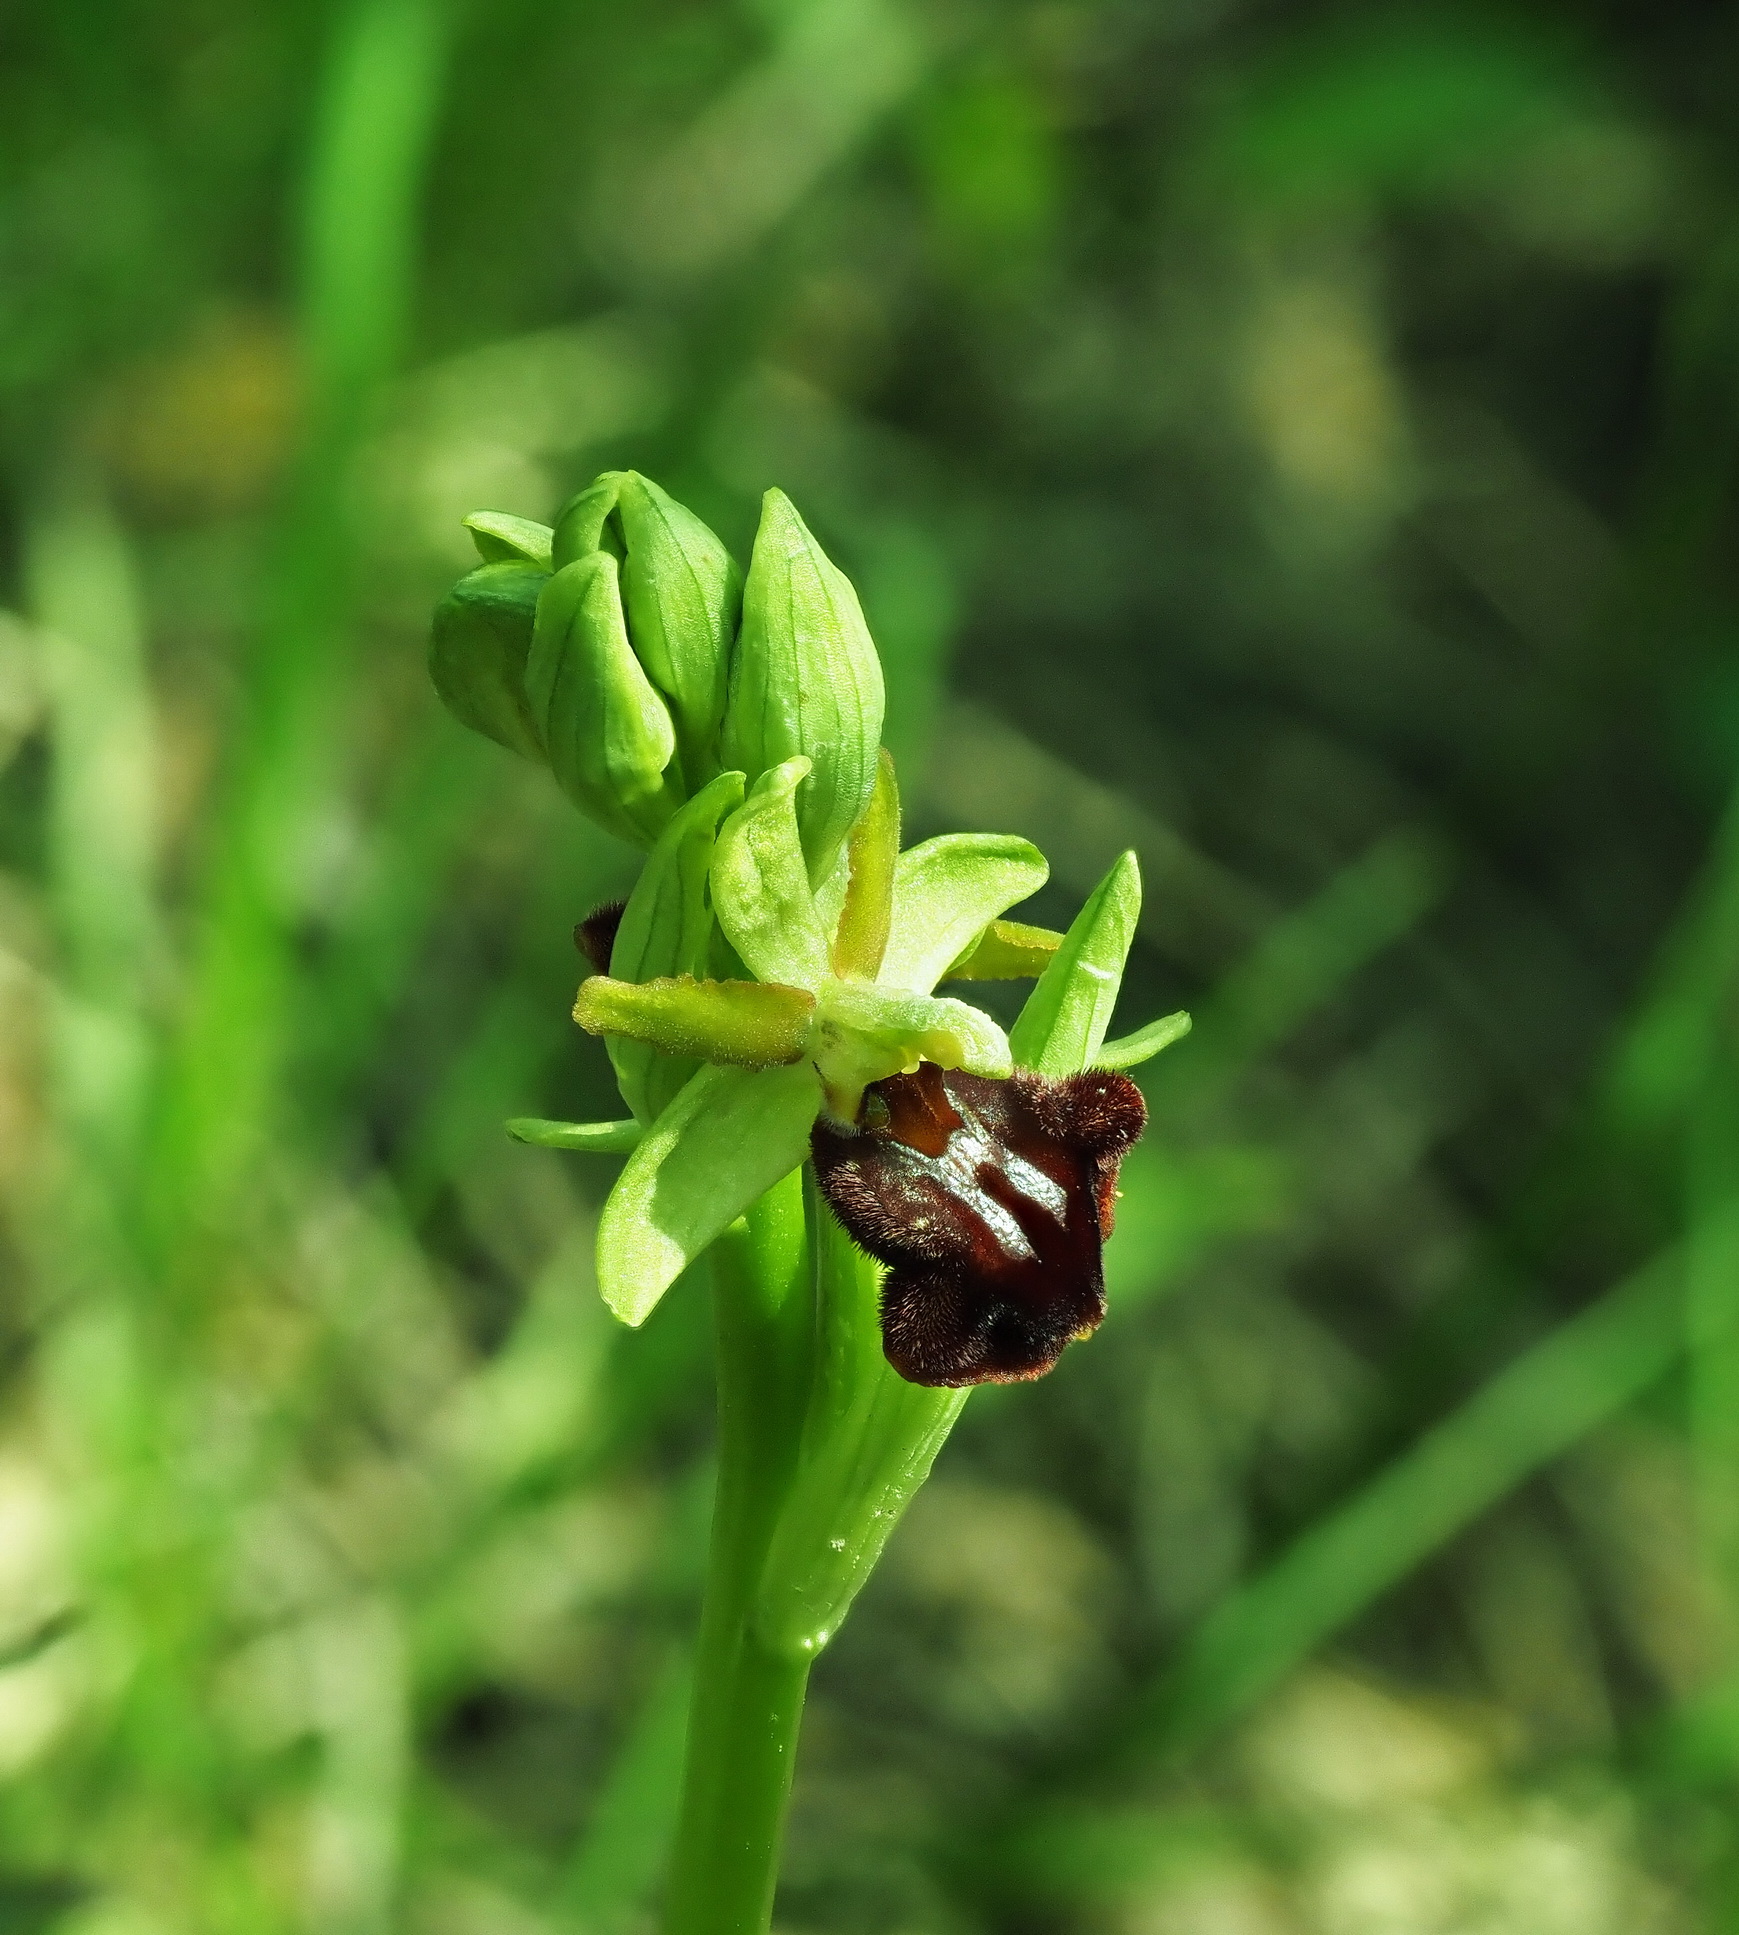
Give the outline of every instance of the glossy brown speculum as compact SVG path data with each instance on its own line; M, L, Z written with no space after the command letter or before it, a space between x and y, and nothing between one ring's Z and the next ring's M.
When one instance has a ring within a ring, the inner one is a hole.
M1101 1245L1111 1229L1119 1162L1146 1125L1140 1089L1123 1074L1095 1070L1056 1081L1024 1071L999 1081L924 1065L870 1087L857 1128L819 1121L812 1136L814 1166L821 1189L847 1232L888 1269L880 1306L884 1347L892 1367L915 1384L944 1387L1035 1378L1052 1368L1069 1342L1092 1333L1105 1314Z

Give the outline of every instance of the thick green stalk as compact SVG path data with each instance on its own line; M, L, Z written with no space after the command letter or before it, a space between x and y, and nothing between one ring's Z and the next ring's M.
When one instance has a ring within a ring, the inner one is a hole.
M803 1653L773 1651L755 1634L753 1615L766 1556L797 1462L813 1343L813 1314L801 1175L795 1173L764 1197L713 1248L719 1396L719 1471L690 1715L683 1798L665 1913L665 1935L764 1935L770 1919L782 1830L810 1661Z

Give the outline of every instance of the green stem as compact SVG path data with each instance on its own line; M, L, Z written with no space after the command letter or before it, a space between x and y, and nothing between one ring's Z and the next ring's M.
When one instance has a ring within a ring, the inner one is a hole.
M766 1196L715 1245L713 1256L719 1392L719 1470L689 1726L682 1804L665 1913L665 1935L764 1935L770 1921L781 1837L810 1662L808 1655L773 1652L755 1636L753 1614L768 1550L797 1462L813 1343L813 1317L801 1176L793 1175Z

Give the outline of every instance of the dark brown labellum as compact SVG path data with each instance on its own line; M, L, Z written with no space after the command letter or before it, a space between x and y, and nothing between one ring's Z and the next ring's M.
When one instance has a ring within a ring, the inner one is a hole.
M867 1089L859 1127L848 1129L821 1118L812 1135L813 1161L820 1188L845 1229L864 1250L888 1267L880 1304L884 1349L896 1372L916 1384L945 1387L1036 1378L1052 1368L1068 1343L1092 1333L1105 1315L1101 1243L1111 1230L1119 1164L1146 1124L1144 1100L1134 1082L1120 1072L1090 1071L1056 1081L1025 1071L1001 1081L924 1065L914 1074L891 1077Z
M597 974L609 975L613 947L625 910L626 902L618 900L600 905L573 929L573 937L576 948L590 963Z

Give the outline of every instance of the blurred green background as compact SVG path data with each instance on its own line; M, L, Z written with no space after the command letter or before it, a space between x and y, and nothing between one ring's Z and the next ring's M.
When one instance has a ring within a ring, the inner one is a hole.
M1451 8L1300 0L647 0L635 7L383 0L59 0L0 27L0 1935L627 1935L646 1927L668 1834L709 1478L709 1338L700 1298L673 1295L642 1335L617 1333L592 1292L590 1231L612 1165L509 1145L504 1116L614 1114L601 1049L571 1028L572 922L632 874L538 774L445 720L422 671L426 614L469 555L459 515L484 505L539 517L605 465L647 470L746 551L760 490L780 483L858 584L884 654L912 835L972 826L1030 835L1055 867L1032 917L1062 923L1118 849L1139 849L1150 898L1120 1026L1187 1004L1197 1033L1147 1072L1153 1130L1128 1169L1107 1326L1039 1387L980 1393L813 1687L778 1922L788 1935L1664 1935L1739 1927L1739 816L1739 582L1732 563L1739 467L1739 14L1692 0Z

